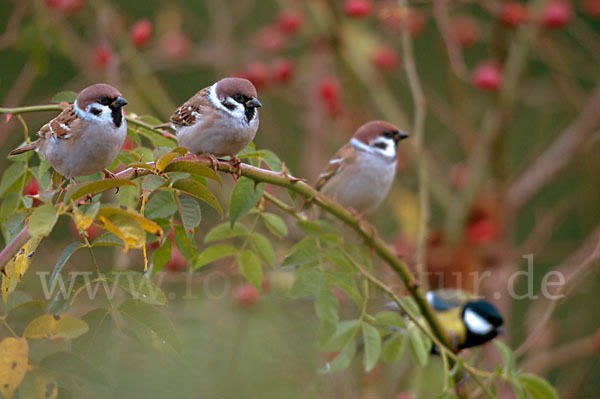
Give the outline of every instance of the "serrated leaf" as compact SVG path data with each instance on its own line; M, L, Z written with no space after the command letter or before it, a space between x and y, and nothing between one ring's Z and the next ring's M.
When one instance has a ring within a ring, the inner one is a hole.
M508 379L510 384L515 395L515 399L528 399L528 396L526 391L519 380L516 377L512 376Z
M196 246L191 243L185 230L183 226L179 225L173 225L173 235L175 243L178 249L188 262L192 263L198 254L197 251Z
M315 308L317 317L321 320L329 320L334 322L337 324L338 320L339 302L336 296L329 290L325 289L320 292L315 301Z
M374 316L376 324L386 326L404 329L406 328L406 323L403 317L399 314L395 312L391 311L383 311L378 313Z
M74 103L76 99L78 94L76 92L72 91L62 91L58 93L51 99L52 104L53 103L70 103L70 104Z
M160 239L162 237L163 231L161 227L156 223L142 216L138 213L133 211L125 210L119 208L103 207L98 210L97 217L105 217L111 219L116 217L121 216L132 219L138 222L141 227L147 232L156 236Z
M5 194L21 176L27 172L26 167L25 169L23 163L14 163L4 170L2 174L2 178L0 182L0 197L3 197Z
M143 177L142 184L142 189L150 191L154 191L165 184L168 181L164 177L152 174Z
M260 291L263 277L263 273L262 269L260 265L260 261L254 253L248 250L242 250L237 255L237 261L239 265L241 274L244 276L247 281L253 285L256 289Z
M23 379L28 369L28 361L29 349L27 340L23 338L8 337L0 341L0 391L4 398L10 398Z
M141 248L145 244L146 234L139 222L135 219L122 215L113 215L110 220L106 217L100 215L98 217L104 229L116 235L124 244L124 250Z
M152 257L152 261L153 267L152 269L153 273L157 273L164 268L166 264L171 258L172 246L172 242L167 239L160 247L153 252Z
M557 399L559 398L558 394L552 385L549 384L548 381L534 374L528 373L523 373L516 377L522 386L529 393L533 399Z
M50 234L55 225L59 215L58 209L54 206L50 204L45 204L36 208L29 219L28 226L29 234L33 237L44 237Z
M381 338L378 329L369 324L363 321L362 328L365 352L364 356L363 361L364 370L367 372L371 371L376 365L380 355L381 351Z
M338 354L335 358L329 365L328 372L335 372L347 368L350 364L356 354L356 344L354 340L350 340Z
M218 244L207 248L200 253L195 262L190 269L195 270L208 264L216 260L224 258L230 256L236 255L238 251L234 246L225 244Z
M178 199L181 207L180 214L183 224L186 229L193 229L200 225L201 221L201 210L200 206L198 202L195 198L185 195L181 194Z
M230 225L233 226L237 220L255 206L262 197L264 192L264 182L256 185L254 181L245 177L241 177L232 192L229 211Z
M221 183L221 179L217 173L210 168L210 167L193 162L187 161L175 161L167 165L164 170L166 173L173 172L180 172L187 173L198 176L206 177Z
M75 251L85 246L79 242L73 242L66 247L63 251L58 260L51 275L49 282L51 287L54 281L60 273L65 264L69 259Z
M149 219L152 219L168 217L174 214L177 210L177 206L173 198L172 194L168 191L162 190L158 190L153 193L149 198L144 210L144 216Z
M112 318L108 310L103 308L96 308L82 316L82 320L88 324L89 330L88 332L76 338L72 342L73 351L87 358L91 358L98 359L110 352L109 344L111 340L112 322Z
M208 188L204 185L194 180L186 179L184 180L178 180L173 183L173 187L180 190L201 200L205 202L216 210L223 217L223 210L220 204L216 198Z
M384 342L382 349L381 356L381 360L386 363L393 363L399 360L403 353L404 349L405 338L402 333L395 333L389 338Z
M287 236L288 232L287 226L283 220L277 215L270 213L261 213L261 216L265 225L270 232L276 236L281 238Z
M109 232L105 233L99 237L92 243L92 247L105 246L115 246L122 247L123 245L122 241L114 234Z
M293 286L290 290L288 295L290 299L297 299L312 295L315 295L321 291L326 282L325 277L321 271L314 267L305 267L300 268L296 271L296 275Z
M127 299L118 308L121 313L130 317L141 324L146 328L155 334L158 338L157 344L159 349L163 345L168 344L178 352L180 349L180 342L177 336L173 325L165 313L153 306L134 299Z
M427 364L429 359L429 355L428 350L419 330L413 325L407 329L408 333L409 343L413 360L419 366L423 367Z
M272 171L279 172L282 170L282 162L277 155L273 152L265 149L266 150L261 150L261 158L262 160ZM290 173L288 169L288 173L292 174Z
M75 318L64 314L58 315L51 315L48 314L37 317L28 324L23 333L23 338L34 339L71 339L80 336L88 331L88 327L86 323L81 320Z
M269 266L273 267L275 260L275 254L272 246L270 242L266 237L259 233L252 233L248 238L250 245L251 249Z
M246 235L249 233L247 229L244 225L238 223L233 226L233 229L230 225L229 222L225 222L218 225L213 228L205 235L204 242L206 244L218 241L232 238Z
M283 261L282 266L286 266L301 265L317 261L321 258L321 253L317 246L317 241L312 237L306 237L294 245L289 255L287 255Z
M335 334L331 337L330 341L325 344L324 349L335 351L335 350L339 350L345 346L349 342L354 339L360 327L360 324L358 320L346 320L342 321L337 325Z
M328 281L332 284L338 287L348 295L355 303L359 308L362 304L362 296L356 285L356 280L354 274L344 272L340 272L335 270L327 270L325 273Z
M131 295L135 299L151 305L164 305L167 301L166 297L163 291L150 280L145 274L133 271L125 270L123 271L111 271L105 275L106 280L116 285Z
M120 179L106 179L102 180L93 181L77 184L66 192L64 199L64 203L69 203L70 200L77 201L77 200L90 194L97 194L110 189L125 186L135 186L135 183L128 180Z

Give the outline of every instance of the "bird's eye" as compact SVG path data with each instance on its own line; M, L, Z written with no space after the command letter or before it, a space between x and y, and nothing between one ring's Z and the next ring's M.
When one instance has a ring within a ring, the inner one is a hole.
M92 107L91 109L90 107L90 112L95 115L100 115L101 111L100 109Z
M388 131L384 132L384 137L389 138L393 137L392 136L392 133Z
M240 103L242 103L244 99L244 98L241 94L237 94L234 96L234 100Z
M108 98L106 97L101 97L100 102L100 104L105 105L109 105L110 102Z

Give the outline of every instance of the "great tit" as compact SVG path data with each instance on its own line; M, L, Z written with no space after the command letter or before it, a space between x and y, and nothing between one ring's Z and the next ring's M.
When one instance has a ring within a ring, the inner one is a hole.
M447 290L430 291L426 293L426 299L435 312L440 322L446 331L454 349L460 350L481 345L495 338L498 334L503 333L502 327L503 319L496 307L487 301L464 291L451 289ZM398 309L397 304L393 303L388 307ZM437 351L434 347L433 352Z

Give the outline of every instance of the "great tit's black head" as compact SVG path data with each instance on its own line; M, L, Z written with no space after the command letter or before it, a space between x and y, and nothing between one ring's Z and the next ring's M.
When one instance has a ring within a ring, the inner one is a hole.
M484 300L474 300L466 303L463 308L462 317L464 323L467 331L467 336L465 342L461 344L461 348L471 347L482 344L493 339L499 334L499 330L503 323L503 319L500 313L495 306Z

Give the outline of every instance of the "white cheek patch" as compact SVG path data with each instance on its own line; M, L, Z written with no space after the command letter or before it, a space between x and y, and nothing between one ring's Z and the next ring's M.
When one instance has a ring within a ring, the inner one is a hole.
M246 120L245 114L245 110L244 105L239 103L230 97L225 98L224 101L229 103L235 105L235 109L231 110L224 106L217 96L216 89L216 84L214 84L210 87L208 98L211 103L217 108L239 119Z
M491 332L494 327L486 320L471 310L467 308L464 313L464 321L468 329L472 332L479 335L485 335Z
M381 137L377 137L368 145L354 138L351 139L350 144L359 150L367 152L373 154L377 154L382 156L390 160L395 160L396 156L396 148L395 141L391 138ZM374 145L380 143L385 144L385 148L379 148Z

